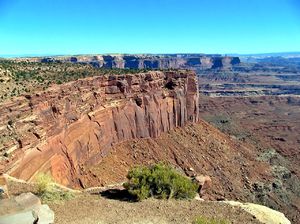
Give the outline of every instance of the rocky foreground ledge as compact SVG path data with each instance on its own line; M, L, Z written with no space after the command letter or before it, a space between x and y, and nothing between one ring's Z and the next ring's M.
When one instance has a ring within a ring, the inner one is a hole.
M112 200L101 196L83 195L78 195L77 198L68 201L57 203L50 203L49 206L41 203L40 199L31 193L24 193L14 198L0 200L0 224L43 224L84 223L88 224L101 223L173 223L191 223L198 217L204 217L208 219L212 217L218 220L225 220L229 223L239 223L290 224L291 222L281 213L264 206L248 203L242 203L230 201L226 202L203 202L195 200L189 201L177 201L173 200L167 201L165 200L161 201L152 199L137 203L129 203L125 201Z
M261 205L250 203L242 203L234 201L208 201L200 200L198 196L193 200L166 200L150 199L139 202L133 202L119 186L109 186L96 189L90 192L86 190L80 191L75 191L62 186L56 186L61 190L68 191L74 195L72 198L61 201L47 201L48 205L42 204L39 198L28 191L35 190L34 184L13 178L4 174L6 187L10 187L11 193L10 198L0 200L0 224L62 224L66 223L70 224L83 223L89 224L108 223L162 223L169 224L193 223L199 217L209 220L211 218L227 223L276 224L288 224L292 223L282 213ZM3 190L3 182L0 186Z
M3 224L50 224L54 223L54 212L50 209L48 205L42 204L39 198L31 193L24 193L14 198L8 199L4 199L0 200L0 223Z
M137 138L157 137L162 133L177 127L182 127L188 122L198 122L198 85L195 73L190 71L158 71L128 75L110 75L88 78L53 87L43 92L17 98L0 106L0 137L6 139L0 150L2 154L0 164L0 171L30 182L38 172L50 172L57 182L66 186L79 187L86 187L85 181L88 176L85 172L84 166L98 163L109 151L112 146L121 142Z
M291 224L284 214L264 206L250 203L242 203L234 201L199 201L197 197L193 200L166 200L150 199L139 202L132 202L117 188L99 188L97 192L89 193L85 191L77 191L76 196L71 199L59 202L53 201L48 201L48 205L42 204L39 198L31 193L21 193L26 189L30 189L34 185L7 176L9 185L13 194L18 196L0 200L0 223L3 224L64 224L66 223L71 224L122 223L162 223L169 224L194 223L195 220L200 217L205 220L213 218L223 223L246 223L257 224L261 223L268 224Z

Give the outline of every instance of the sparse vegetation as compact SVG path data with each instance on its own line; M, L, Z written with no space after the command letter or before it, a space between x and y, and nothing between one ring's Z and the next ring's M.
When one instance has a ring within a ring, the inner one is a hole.
M50 190L54 187L52 187L52 183L54 182L51 176L47 174L41 173L37 175L36 180L37 193L40 195L42 195L46 192L49 191L52 191Z
M58 201L67 200L73 198L74 196L71 192L67 191L64 191L56 187L52 178L49 174L39 173L41 174L38 174L35 180L36 180L37 194L42 200L46 202L51 201Z
M197 188L197 185L190 180L189 178L184 176L168 165L161 163L147 167L143 166L137 167L130 170L127 175L128 181L124 185L128 192L135 197L139 201L150 197L154 197L164 199L176 198L177 199L190 199L195 197Z
M219 114L217 115L209 115L203 116L204 121L205 120L223 132L230 135L235 136L238 140L245 141L246 139L250 139L255 142L255 138L254 140L253 137L248 131L243 130L240 126L238 122L235 122L234 118L226 114Z
M229 222L227 220L215 218L198 217L197 217L193 223L194 224L229 224Z
M108 68L97 68L90 64L59 62L44 63L40 62L19 61L0 59L0 80L1 84L0 93L0 101L3 101L8 98L21 95L27 93L32 93L35 91L39 91L44 90L54 84L58 84L58 85L83 78L95 76L107 75L134 74L151 70L149 69L130 69Z

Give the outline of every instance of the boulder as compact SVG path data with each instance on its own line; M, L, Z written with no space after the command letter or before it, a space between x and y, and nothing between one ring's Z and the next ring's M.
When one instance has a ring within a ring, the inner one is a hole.
M33 208L33 211L37 214L39 221L38 219L38 224L49 224L54 223L54 212L49 208L50 207L46 204L39 206L35 208Z
M16 197L15 198L14 200L21 206L25 208L33 208L41 205L41 202L39 198L30 192L28 193L24 193Z
M36 221L38 221L38 218L35 212L31 210L27 210L29 211L23 211L16 213L11 214L3 216L0 217L0 224L29 224L40 223Z
M206 191L206 190L210 188L212 184L212 181L210 177L209 176L199 175L194 177L194 181L198 184L199 184L199 192L198 192L200 196L204 196L203 195Z
M287 219L283 213L277 211L272 209L265 206L260 205L251 203L243 203L235 201L225 201L221 203L224 203L229 204L233 206L236 206L241 208L255 217L262 223L271 224L291 224L291 222Z
M12 223L21 224L33 223L44 224L49 224L54 223L54 212L46 205L42 205L40 199L32 193L24 193L14 198L0 200L0 224L14 224Z

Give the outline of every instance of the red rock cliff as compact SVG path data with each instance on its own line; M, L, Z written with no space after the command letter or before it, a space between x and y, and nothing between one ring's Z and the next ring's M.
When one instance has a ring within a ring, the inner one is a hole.
M138 138L156 137L172 128L182 126L188 121L198 122L198 91L196 75L192 72L184 71L170 72L151 72L132 75L104 76L84 79L54 87L44 92L33 95L18 98L1 106L0 111L0 134L2 139L6 139L2 144L0 150L11 156L5 161L1 161L3 171L21 179L30 180L39 172L51 172L56 181L67 186L83 186L82 180L83 166L98 163L109 151L112 146L123 141Z

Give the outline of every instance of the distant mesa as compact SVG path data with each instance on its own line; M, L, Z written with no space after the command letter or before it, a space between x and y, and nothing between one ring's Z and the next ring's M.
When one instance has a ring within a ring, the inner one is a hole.
M194 69L200 70L213 69L227 69L239 64L241 63L239 57L229 56L224 56L216 54L212 55L198 54L170 54L154 55L91 55L69 56L46 57L42 58L23 58L18 60L24 60L35 61L45 63L62 62L66 62L86 64L90 64L95 67L104 68L146 69Z

